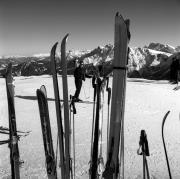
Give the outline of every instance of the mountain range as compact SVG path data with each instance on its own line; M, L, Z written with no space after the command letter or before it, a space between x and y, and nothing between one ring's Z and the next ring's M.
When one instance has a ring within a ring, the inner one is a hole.
M130 48L128 59L128 77L133 78L141 78L152 79L156 80L169 79L170 70L170 66L172 62L173 57L177 56L176 57L180 59L180 46L175 47L158 43L151 43L147 46ZM112 72L112 61L114 57L114 49L113 45L109 44L104 46L99 46L92 50L81 51L76 50L76 51L69 50L67 53L67 57L68 63L67 62L68 70L69 75L73 74L74 69L75 65L74 63L75 59L84 61L85 67L89 73L92 73L92 67L100 65L103 65L103 72L106 74ZM50 61L50 54L37 54L39 55L34 55L30 57L0 57L0 73L2 76L5 72L7 64L10 62L13 64L13 72L14 76L27 76L38 75L51 74ZM58 65L58 71L61 75L61 65L59 56L58 54L56 58Z

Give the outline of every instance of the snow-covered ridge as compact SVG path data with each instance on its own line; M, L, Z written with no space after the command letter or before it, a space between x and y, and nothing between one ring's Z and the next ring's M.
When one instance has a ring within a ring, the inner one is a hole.
M15 58L26 58L28 56L18 55L6 55L4 56L0 56L0 59Z
M165 44L151 42L148 46L140 47L131 47L131 51L139 49L147 48L151 52L157 54L157 53L161 54L166 53L166 55L172 54L173 53L180 52L180 46L174 47L171 45L167 44L163 45ZM50 55L50 53L38 53L40 54L35 54L26 56L18 55L0 56L0 59L13 58L20 58L35 57L39 58L44 57L49 57ZM76 56L79 57L85 54L89 53L94 50L69 50L67 53L72 56ZM99 49L104 50L109 45L104 45L106 46L98 46ZM60 56L60 52L57 52L57 55Z
M172 59L172 57L178 55L180 52L180 46L175 48L169 45L165 45L157 43L150 43L149 46L140 47L136 47L130 48L130 52L128 58L128 77L135 77L151 79L168 79L169 73L169 69ZM30 57L20 57L4 58L0 60L0 73L6 67L9 62L13 63L14 70L15 75L21 76L26 76L41 75L50 74L50 53L40 53L34 55ZM103 46L99 46L92 50L71 50L67 51L68 67L68 73L72 75L74 68L74 61L76 58L85 62L83 63L89 67L92 65L102 65L100 64L106 65L106 69L109 73L112 69L111 63L114 57L114 47L110 44ZM60 59L60 52L57 52L56 55ZM57 65L61 68L60 64ZM57 62L60 63L59 59Z
M155 43L153 42L149 44L150 45L146 47L153 50L161 51L169 53L173 53L177 52L177 48L172 46L172 45L167 44Z
M50 53L42 53L38 54L31 55L34 57L40 57L38 58L42 57L46 57L50 56Z

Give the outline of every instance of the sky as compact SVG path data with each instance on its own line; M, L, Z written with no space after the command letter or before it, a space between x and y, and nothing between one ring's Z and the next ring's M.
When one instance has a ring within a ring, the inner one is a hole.
M49 53L53 44L57 42L61 43L61 41L66 34L70 33L67 43L67 50L91 50L99 46L102 46L108 44L114 44L114 18L117 11L126 19L130 19L130 26L131 38L129 46L132 47L142 47L145 45L149 45L150 42L157 42L174 46L180 45L180 0L100 0L0 0L0 56L17 55L27 56L42 53Z

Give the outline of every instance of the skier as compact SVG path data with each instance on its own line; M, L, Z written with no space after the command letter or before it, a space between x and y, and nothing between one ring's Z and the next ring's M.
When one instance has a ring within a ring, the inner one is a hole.
M76 89L75 93L73 97L74 102L78 102L83 100L79 99L79 95L81 91L82 84L82 80L85 81L85 77L90 78L92 77L86 74L84 69L83 68L83 62L81 61L76 60L76 67L74 73L75 83Z
M170 80L172 83L173 84L177 84L178 86L178 81L180 66L179 59L177 57L173 57L172 60L172 62L170 66Z

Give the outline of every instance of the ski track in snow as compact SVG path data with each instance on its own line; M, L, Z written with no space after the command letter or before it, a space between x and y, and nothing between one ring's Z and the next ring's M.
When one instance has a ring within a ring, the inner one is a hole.
M150 157L147 157L151 179L165 179L169 178L161 136L161 128L162 120L166 112L170 109L170 113L166 120L164 128L164 132L168 155L173 179L179 179L180 177L179 169L180 163L180 123L179 119L180 103L180 91L175 91L171 90L176 86L170 84L166 81L157 81L138 79L128 79L127 85L125 109L125 179L139 179L143 178L142 173L142 156L137 155L137 150L139 146L139 142L140 132L142 129L146 130L150 153ZM38 105L37 100L31 100L15 97L15 104L17 124L18 130L27 131L33 131L25 138L22 137L19 142L20 156L24 163L21 169L21 178L26 179L40 179L47 178L46 173L44 152ZM90 157L90 147L93 105L94 104L76 103L77 114L75 116L76 159L76 179L84 179L88 178L89 163ZM46 75L42 76L28 78L24 77L15 77L15 92L17 96L36 96L36 89L42 85L46 85L48 98L54 98L53 84L51 76ZM8 113L5 84L5 80L0 77L0 115L0 126L8 127ZM0 145L0 178L8 179L10 176L9 149L6 145ZM54 146L56 152L57 127L55 105L54 101L48 101ZM93 91L90 80L87 78L83 85L80 97L81 99L86 100L93 101ZM106 161L106 147L107 105L107 93L105 92L104 112L103 131L103 151L104 161ZM73 77L69 76L68 79L69 94L73 94L75 89L74 81ZM59 76L60 97L62 100L62 80ZM8 136L0 134L0 140L6 139ZM58 168L58 174L60 175L59 170Z

